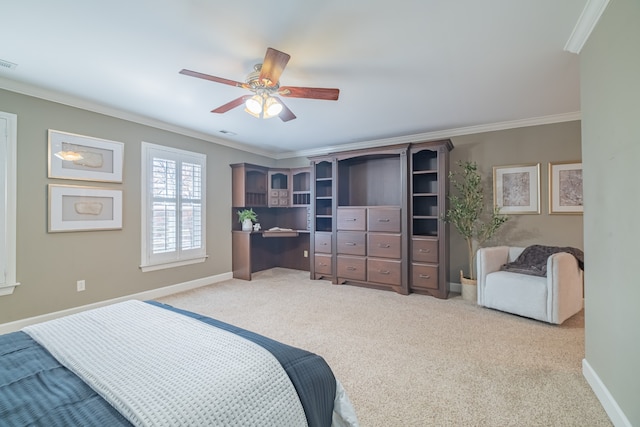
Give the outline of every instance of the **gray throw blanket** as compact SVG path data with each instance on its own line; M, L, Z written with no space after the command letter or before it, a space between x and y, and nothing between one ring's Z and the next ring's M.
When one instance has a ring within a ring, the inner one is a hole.
M511 272L540 276L546 276L547 270L547 260L550 255L561 252L566 252L572 255L577 259L579 267L584 270L584 254L582 250L571 247L560 247L537 245L533 245L524 249L515 261L502 265L500 270Z

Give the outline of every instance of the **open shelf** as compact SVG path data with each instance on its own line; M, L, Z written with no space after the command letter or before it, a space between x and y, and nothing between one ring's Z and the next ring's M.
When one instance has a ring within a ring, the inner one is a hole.
M381 154L363 155L338 161L338 206L400 206L402 202L401 191L399 191L401 179L401 168L400 155L395 153Z
M292 187L292 206L309 206L311 203L311 173L310 168L291 169Z

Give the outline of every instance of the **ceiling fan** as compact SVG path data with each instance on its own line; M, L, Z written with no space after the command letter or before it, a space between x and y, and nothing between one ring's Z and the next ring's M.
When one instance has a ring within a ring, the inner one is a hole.
M250 90L255 95L245 95L231 101L211 111L215 113L224 113L245 103L245 111L258 118L269 118L277 116L284 122L297 118L292 111L276 95L284 97L317 99L324 100L337 100L339 96L339 89L303 87L280 86L279 79L290 58L290 55L272 48L267 48L263 63L254 66L254 71L249 73L244 83L185 69L180 70L180 74L186 75L225 84Z

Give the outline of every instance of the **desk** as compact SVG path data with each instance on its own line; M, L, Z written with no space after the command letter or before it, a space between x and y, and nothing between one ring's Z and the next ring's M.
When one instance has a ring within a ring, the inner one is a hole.
M310 268L309 264L310 234L308 230L294 230L280 234L272 232L254 231L250 232L233 230L232 235L232 261L233 277L246 280L251 280L251 273L276 267L280 267L308 271Z

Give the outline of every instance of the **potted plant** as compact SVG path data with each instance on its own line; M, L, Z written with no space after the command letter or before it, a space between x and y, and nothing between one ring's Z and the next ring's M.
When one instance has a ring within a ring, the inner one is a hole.
M242 223L242 231L251 231L253 228L253 222L257 222L257 214L251 209L245 209L237 211L238 216L239 218L239 222Z
M477 293L477 281L474 261L477 250L485 241L491 238L508 219L508 217L500 214L500 208L496 206L492 210L490 214L485 214L484 194L480 175L477 170L477 163L469 161L459 161L458 165L461 170L449 173L449 179L456 193L448 195L449 207L444 218L445 221L453 225L466 241L468 253L468 277L461 269L460 274L463 300L475 300Z

